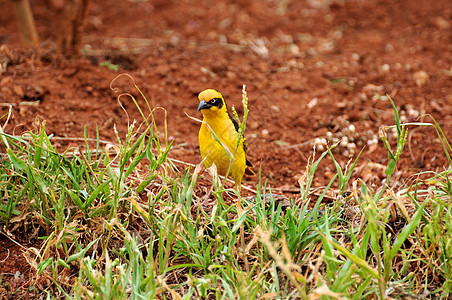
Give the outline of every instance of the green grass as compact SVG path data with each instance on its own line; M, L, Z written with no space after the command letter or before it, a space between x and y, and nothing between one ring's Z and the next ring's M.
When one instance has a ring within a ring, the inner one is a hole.
M0 224L13 232L20 229L43 243L27 254L31 265L36 271L34 280L45 277L54 284L48 298L87 299L116 299L267 298L289 299L293 298L360 299L371 296L382 299L388 296L399 299L407 295L420 295L447 298L452 289L452 215L450 203L452 198L451 169L423 174L424 180L416 180L396 189L390 181L406 141L408 125L400 124L397 107L393 104L398 137L393 151L394 141L388 141L385 132L390 126L381 129L380 136L388 152L387 179L381 186L369 187L360 179L351 180L354 168L359 162L359 154L349 167L343 171L329 148L310 162L300 183L300 194L293 199L279 200L268 185L259 179L255 196L250 198L240 197L238 192L231 193L237 201L230 206L224 185L216 185L213 194L215 205L209 208L202 205L202 197L192 177L193 169L179 170L167 155L171 146L164 131L165 140L160 140L150 104L146 102L150 114L147 118L133 98L144 120L142 124L132 123L125 138L118 135L115 143L102 143L98 135L94 144L90 142L85 131L85 144L60 154L53 145L52 137L45 132L45 125L35 131L19 137L0 132L5 153L1 156L0 181ZM337 174L317 198L310 193L319 163L330 156ZM436 122L413 126L434 126L449 162L452 149ZM325 204L324 198L334 183L339 187L335 203ZM241 127L243 133L248 109Z

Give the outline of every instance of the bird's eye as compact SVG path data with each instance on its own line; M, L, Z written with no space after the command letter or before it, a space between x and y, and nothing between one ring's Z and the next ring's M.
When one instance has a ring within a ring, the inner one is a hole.
M212 99L210 102L211 104L215 104L217 100L216 98Z

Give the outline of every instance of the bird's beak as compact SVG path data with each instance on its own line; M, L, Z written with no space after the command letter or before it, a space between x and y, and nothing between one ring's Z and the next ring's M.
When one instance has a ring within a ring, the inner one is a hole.
M211 107L204 99L202 100L201 100L198 106L197 110L198 112L203 109L207 109Z

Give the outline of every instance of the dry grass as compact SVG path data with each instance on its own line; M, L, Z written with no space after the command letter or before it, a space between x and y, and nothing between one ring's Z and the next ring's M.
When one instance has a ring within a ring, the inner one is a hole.
M341 170L329 148L310 162L300 182L300 193L292 199L277 197L266 184L259 182L254 197L244 198L234 191L217 184L212 192L213 201L205 203L205 188L192 180L192 168L180 170L168 156L171 144L168 140L160 140L149 103L150 114L139 127L133 122L126 137L118 137L115 143L103 143L98 139L93 143L86 138L82 150L59 153L52 145L52 138L46 134L44 126L22 138L1 132L3 148L0 189L3 199L0 209L0 223L11 233L24 232L32 239L44 239L40 247L30 248L24 253L30 264L37 272L34 283L46 293L42 282L52 283L51 296L82 299L129 299L248 298L359 299L366 298L395 299L447 298L452 289L452 214L450 206L452 191L450 167L439 173L430 173L427 180L411 180L408 185L395 189L390 182L407 137L407 127L399 122L397 109L394 105L398 136L396 149L392 151L382 127L381 134L390 158L386 171L389 179L379 187L371 188L359 179L351 182L351 176L360 156L345 170ZM338 172L326 188L315 199L310 192L318 164L329 154ZM444 146L445 155L450 159L451 148L438 126L433 123ZM338 195L329 206L322 201L327 193ZM334 181L339 182L339 191L329 190Z

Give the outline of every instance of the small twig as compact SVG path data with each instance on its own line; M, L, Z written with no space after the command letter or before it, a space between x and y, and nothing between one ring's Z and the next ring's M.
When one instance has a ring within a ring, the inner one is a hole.
M49 139L54 140L60 140L77 141L90 141L97 142L97 141L104 144L111 144L115 145L112 142L93 138L87 138L69 137L60 137L54 136Z
M80 152L80 155L86 166L88 167L89 171L92 175L98 184L99 186L101 183L93 170L86 157L84 154L85 153Z
M9 144L5 136L4 135L4 129L8 123L12 114L12 106L9 106L9 110L7 119L4 125L2 126L0 126L0 135L1 139L3 142L6 148L10 148Z
M0 261L0 262L4 262L9 258L10 254L10 250L8 249L7 248L8 253L7 257L4 259Z
M281 147L280 150L284 150L296 148L302 147L309 144L316 139L311 139L309 140L308 140L302 143L288 146L284 147Z
M35 101L23 101L19 103L0 103L0 106L10 106L14 107L19 106L37 106L41 103L40 102L39 100Z
M20 244L5 233L1 231L0 232L0 233L4 235L6 237L11 241L20 247L26 250L28 250L28 248Z

